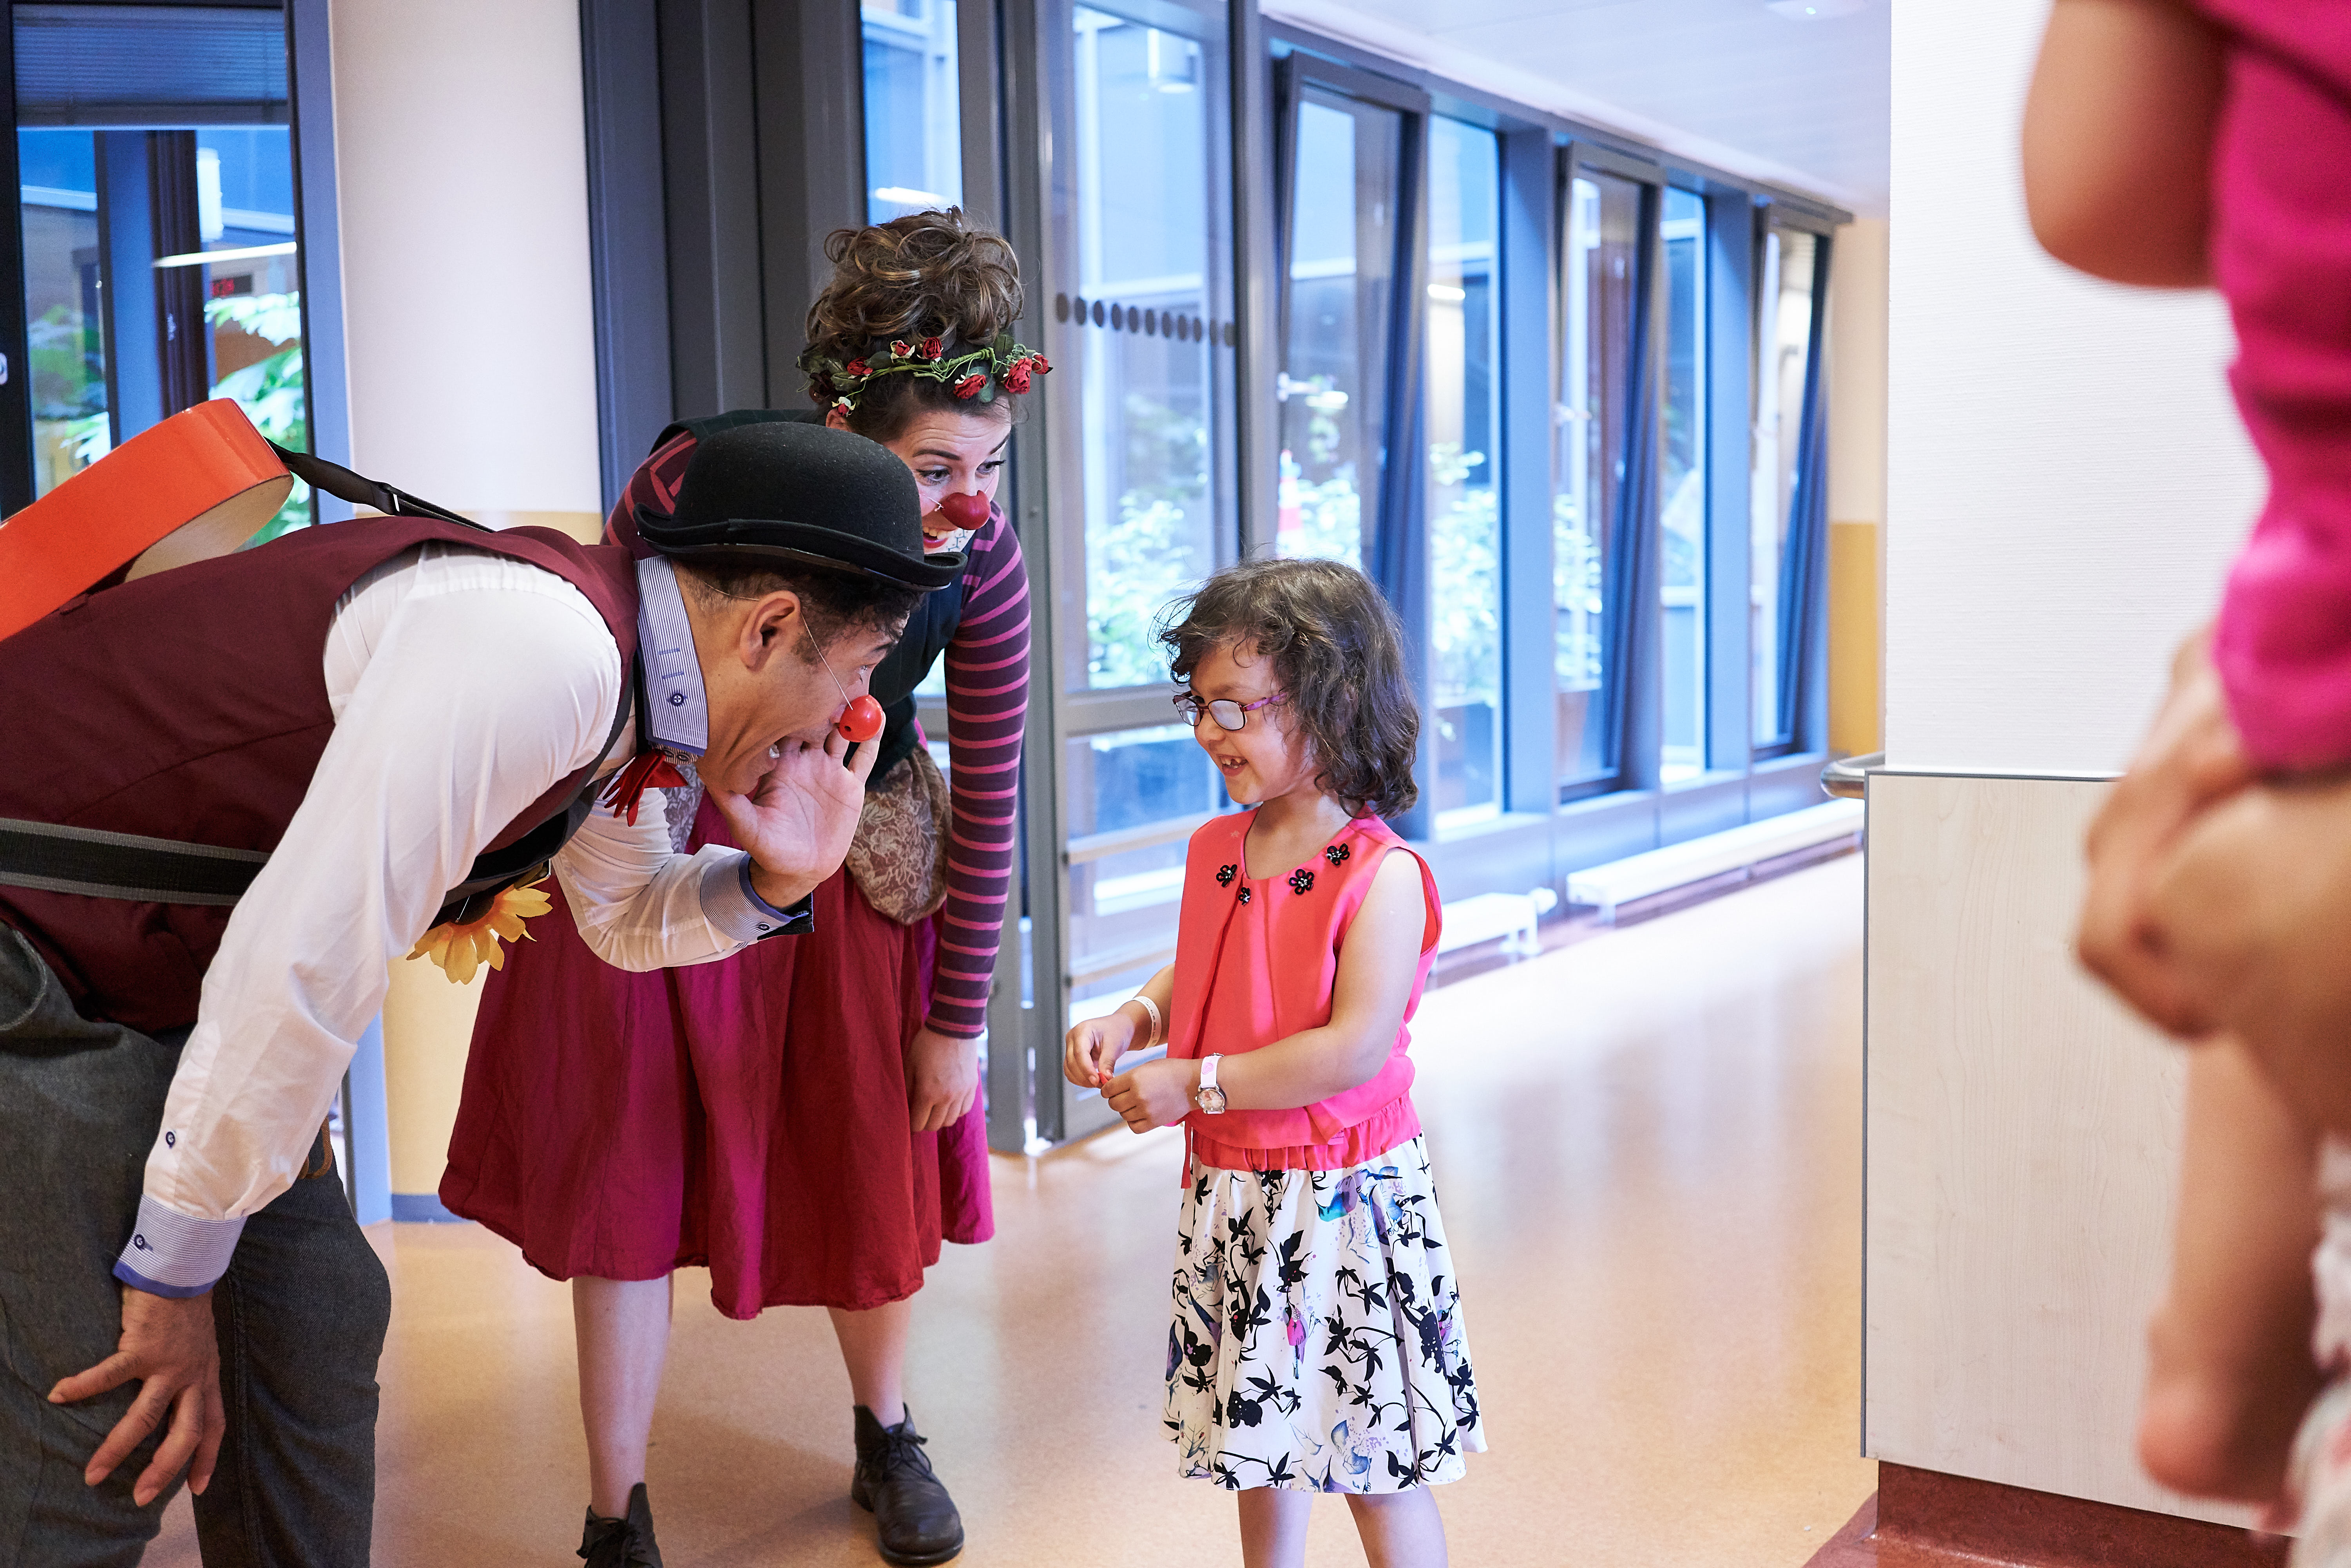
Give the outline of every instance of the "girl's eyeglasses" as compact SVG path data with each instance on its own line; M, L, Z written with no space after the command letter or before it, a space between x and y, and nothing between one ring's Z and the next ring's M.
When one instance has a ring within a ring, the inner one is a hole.
M1204 701L1194 693L1186 692L1174 696L1174 705L1188 725L1197 727L1204 711L1225 731L1235 732L1243 729L1249 714L1265 706L1286 701L1286 694L1274 694L1248 704L1232 699Z

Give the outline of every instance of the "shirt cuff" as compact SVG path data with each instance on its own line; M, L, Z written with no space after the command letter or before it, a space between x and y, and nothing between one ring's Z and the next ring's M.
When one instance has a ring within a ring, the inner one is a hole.
M747 852L732 862L716 857L702 874L701 897L704 913L714 927L735 942L745 944L780 935L805 936L814 931L813 892L788 908L778 909L758 895L751 882L752 858Z
M134 1232L111 1271L119 1281L150 1293L171 1298L191 1297L207 1291L226 1270L246 1219L207 1220L186 1216L142 1194Z

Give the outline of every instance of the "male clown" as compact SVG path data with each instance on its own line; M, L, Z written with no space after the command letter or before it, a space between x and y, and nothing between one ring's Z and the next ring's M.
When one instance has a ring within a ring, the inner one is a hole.
M778 423L723 434L696 451L672 516L639 517L653 560L529 528L497 534L412 517L354 520L91 592L0 643L8 737L0 779L0 1561L76 1567L136 1563L184 1469L207 1564L362 1564L369 1556L376 1367L389 1312L389 1281L333 1181L320 1125L387 975L436 920L470 917L489 892L548 861L591 947L632 970L707 962L807 925L798 904L843 860L873 748L847 767L835 723L922 593L955 579L962 558L924 557L918 492L905 465L881 445L820 427ZM691 758L744 851L672 854L659 802L633 800L666 757ZM77 833L61 874L25 875L23 848L46 828ZM219 861L259 869L239 896L190 893Z

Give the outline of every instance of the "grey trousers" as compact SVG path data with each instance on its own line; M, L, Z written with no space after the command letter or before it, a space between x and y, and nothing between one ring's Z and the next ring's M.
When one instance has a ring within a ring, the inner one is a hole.
M177 1484L144 1509L132 1502L132 1486L161 1438L160 1431L95 1489L80 1479L89 1457L132 1401L136 1384L70 1406L48 1404L48 1388L113 1354L120 1331L120 1287L110 1270L135 1220L144 1167L184 1033L162 1040L77 1015L55 977L20 933L0 925L0 1568L110 1568L138 1563ZM374 1491L375 1372L390 1314L389 1281L319 1150L308 1167L317 1170L247 1220L227 1273L212 1291L228 1430L211 1484L193 1503L206 1568L341 1568L368 1563Z

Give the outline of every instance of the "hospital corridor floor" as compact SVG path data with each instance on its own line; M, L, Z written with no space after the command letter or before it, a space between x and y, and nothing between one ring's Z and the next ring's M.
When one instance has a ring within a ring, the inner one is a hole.
M1431 990L1416 1025L1416 1088L1456 1260L1490 1449L1439 1493L1454 1563L1477 1568L1799 1568L1874 1490L1876 1465L1858 1457L1862 1171L1862 860L1850 855ZM998 1239L980 1249L950 1248L915 1303L908 1400L967 1523L966 1564L1183 1568L1240 1560L1231 1497L1179 1477L1158 1414L1182 1136L1172 1128L1138 1138L1117 1129L1042 1157L994 1160ZM587 1491L568 1291L477 1226L385 1224L371 1231L392 1275L395 1309L384 1360L375 1561L389 1567L573 1563ZM823 1312L785 1308L739 1324L716 1314L699 1270L679 1275L674 1336L653 1432L648 1484L668 1568L874 1565L872 1521L850 1503L851 1392ZM1316 1508L1309 1563L1320 1568L1363 1563L1344 1506L1324 1498ZM198 1562L184 1497L146 1561L163 1568Z

